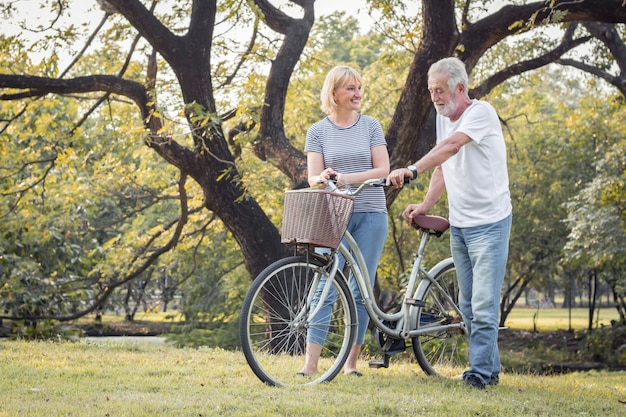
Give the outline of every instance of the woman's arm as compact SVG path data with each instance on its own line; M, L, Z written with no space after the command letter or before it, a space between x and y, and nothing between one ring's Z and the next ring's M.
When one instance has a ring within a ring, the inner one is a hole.
M307 161L308 181L310 186L313 187L323 188L325 186L319 181L321 180L325 182L326 178L322 178L321 174L324 170L324 165L323 154L315 152L307 152Z
M349 174L338 173L338 181L345 184L354 183L360 183L369 179L384 178L389 174L390 166L388 151L386 145L382 145L371 148L372 162L373 168L368 170Z
M307 152L307 159L308 181L311 187L317 187L322 188L325 186L319 182L325 183L331 174L337 174L337 182L345 184L362 182L369 179L384 178L389 174L390 166L389 158L386 146L382 145L371 148L373 168L368 170L355 173L347 174L334 171L332 167L324 168L323 154L314 152Z

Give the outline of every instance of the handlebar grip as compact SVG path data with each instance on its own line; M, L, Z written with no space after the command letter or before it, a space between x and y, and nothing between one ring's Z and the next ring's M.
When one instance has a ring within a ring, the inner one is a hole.
M377 183L374 183L371 185L376 186L386 186L387 178L380 178ZM411 181L411 179L407 177L404 177L403 183L405 184L409 184Z
M335 174L331 174L329 177L329 179L327 181L320 178L317 182L317 184L323 184L327 183L330 185L331 180L332 181L336 182L337 180L337 175Z
M386 187L387 182L387 178L383 176L383 178L374 179L370 180L368 180L363 184L367 184L372 187ZM409 178L405 177L404 178L404 184L408 184L411 180Z

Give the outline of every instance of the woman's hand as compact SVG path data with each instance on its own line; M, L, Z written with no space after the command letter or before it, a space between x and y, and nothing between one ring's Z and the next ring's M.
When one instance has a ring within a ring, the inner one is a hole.
M326 168L320 173L319 178L319 183L325 183L334 176L338 176L338 173L331 168Z

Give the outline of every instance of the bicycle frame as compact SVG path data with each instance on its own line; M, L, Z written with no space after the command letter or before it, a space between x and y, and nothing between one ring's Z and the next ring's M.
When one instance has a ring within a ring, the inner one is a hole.
M454 264L451 258L442 260L428 271L423 265L424 254L430 235L439 235L449 228L447 220L432 215L416 218L415 225L421 240L414 256L410 276L403 293L404 299L399 309L384 311L375 298L364 256L353 236L345 231L338 246L335 234L332 249L318 250L313 246L300 243L300 254L296 244L293 256L274 262L256 277L243 302L240 324L242 350L253 371L262 381L271 385L308 385L332 380L343 368L349 356L356 334L357 319L353 297L347 281L353 276L363 297L366 312L377 330L376 338L384 354L383 360L369 361L370 368L388 368L390 356L406 349L405 340L409 339L416 359L423 371L429 375L450 375L459 367L466 367L468 360L467 330L458 305L458 286ZM314 342L321 349L318 373L303 375L301 360L308 352L308 335L312 328L326 333L322 343ZM357 195L365 186L384 186L386 179L367 180L354 191L334 190L352 196ZM341 256L345 259L345 269L339 270Z
M464 322L442 325L412 326L411 319L420 307L409 302L417 292L420 282L426 280L438 288L459 315L461 314L454 301L434 278L436 271L442 266L452 261L449 259L443 260L429 271L422 267L423 254L429 238L429 232L422 230L419 248L414 261L401 309L395 313L388 313L382 310L373 296L374 292L369 277L364 258L356 242L347 230L344 235L344 239L337 250L331 251L332 263L331 272L329 278L335 277L339 261L336 251L340 252L355 278L360 290L369 316L374 325L385 334L393 338L409 339L430 332L465 327ZM325 288L317 307L311 316L313 317L329 292ZM386 325L383 320L396 323L395 329Z

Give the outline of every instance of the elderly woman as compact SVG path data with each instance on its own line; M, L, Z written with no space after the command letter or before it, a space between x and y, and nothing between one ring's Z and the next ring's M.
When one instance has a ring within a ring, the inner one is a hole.
M390 168L388 152L381 125L376 119L359 113L362 96L362 79L358 72L347 66L338 66L331 69L327 75L321 91L321 108L328 116L309 127L307 134L305 148L310 186L321 187L333 176L337 179L338 185L347 186L370 179L387 177ZM366 189L356 197L353 213L347 228L358 244L367 263L368 274L373 286L379 260L383 250L388 230L386 204L383 188L372 187ZM362 375L357 370L357 360L368 326L369 318L355 278L351 276L349 281L351 290L355 298L357 310L358 326L356 341L352 347L344 369L345 374L358 376ZM327 323L317 323L309 329L307 337L307 353L305 363L300 374L309 375L316 373L318 361L328 328ZM318 316L322 317L326 316L323 309Z

